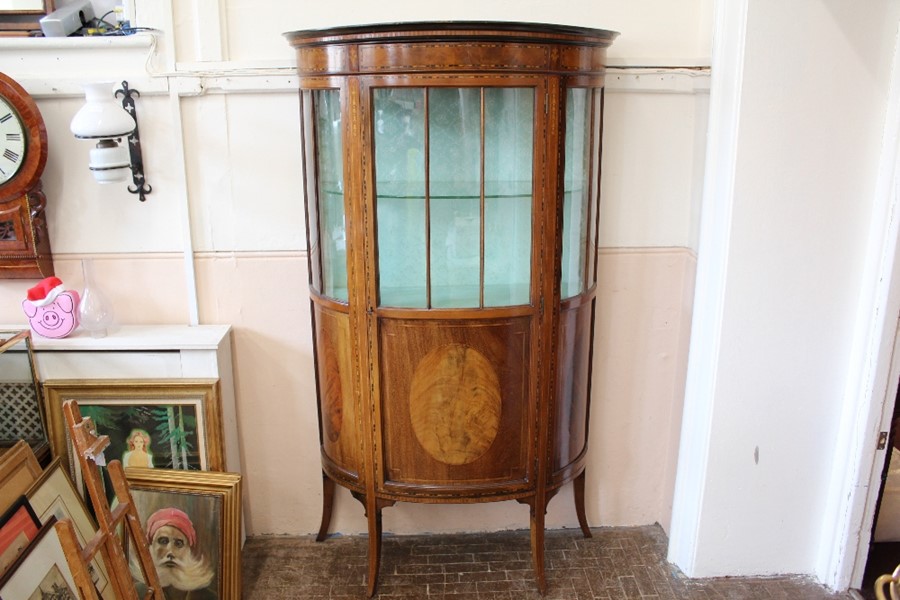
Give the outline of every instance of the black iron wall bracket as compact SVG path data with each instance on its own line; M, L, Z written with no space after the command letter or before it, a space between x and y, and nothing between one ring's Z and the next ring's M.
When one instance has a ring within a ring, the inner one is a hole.
M146 183L139 132L134 96L140 96L140 92L130 88L127 81L122 81L122 88L115 92L116 97L122 96L122 106L132 117L135 122L135 128L128 136L128 143L133 181L134 186L128 185L128 191L138 195L141 202L146 201L146 195L152 193L152 187Z

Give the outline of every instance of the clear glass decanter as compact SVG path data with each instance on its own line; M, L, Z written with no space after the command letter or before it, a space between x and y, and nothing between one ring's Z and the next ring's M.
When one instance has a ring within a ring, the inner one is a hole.
M93 259L82 259L84 286L78 310L79 314L80 326L89 332L93 338L101 338L107 335L109 327L113 324L114 312L112 304L108 298L98 286L94 278L93 265Z

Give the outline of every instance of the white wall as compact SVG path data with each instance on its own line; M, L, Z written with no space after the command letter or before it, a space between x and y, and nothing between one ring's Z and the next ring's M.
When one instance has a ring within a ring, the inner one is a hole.
M708 65L711 39L711 0L691 0L675 3L652 0L640 0L624 3L611 1L569 0L563 3L553 3L542 0L497 0L490 2L467 1L451 3L419 2L408 0L397 0L387 3L375 3L356 0L342 3L339 12L329 3L288 3L268 1L229 0L221 3L216 14L198 7L208 7L214 3L174 3L177 24L189 24L203 17L205 33L197 36L189 27L181 27L178 33L178 62L187 63L209 60L249 61L293 60L293 55L281 35L288 31L358 24L424 20L486 20L547 22L610 29L623 33L610 51L611 63L620 65L641 66ZM137 15L141 25L158 25L166 20L156 12L156 8L138 0ZM217 29L223 41L220 52L203 42L213 37L209 29Z
M588 517L594 525L638 525L669 522L690 314L709 71L679 68L708 64L711 0L618 2L481 2L470 0L449 4L397 1L374 4L357 0L334 6L226 0L187 3L137 0L134 24L159 28L157 35L113 40L0 40L0 70L16 78L36 97L48 128L50 155L43 179L56 271L67 285L81 286L80 259L93 256L99 282L112 297L121 323L187 323L195 309L201 322L233 324L235 375L249 534L316 532L320 516L321 490L302 202L297 91L293 54L281 34L290 30L374 21L469 19L539 20L618 29L623 33L610 52L618 68L610 72L604 162L602 302L595 353L594 416L587 475ZM81 81L126 79L143 93L137 104L147 177L154 190L143 205L122 186L99 187L86 169L89 143L72 139L67 125L80 105ZM419 506L402 503L385 511L385 529L399 533L527 527L527 510L516 503L465 506ZM0 322L25 322L19 305L32 281L0 281ZM341 490L332 529L350 534L366 530L361 506ZM568 488L550 504L549 526L577 525Z
M742 78L739 82L734 163L714 161L714 168L734 171L732 194L704 198L704 209L726 215L717 231L704 229L699 252L720 253L724 272L705 290L721 295L704 314L696 314L694 333L709 336L719 351L691 356L689 379L705 378L709 386L688 386L684 418L708 418L701 430L686 424L685 435L704 436L709 452L696 451L695 440L683 439L678 483L691 481L691 489L676 499L671 557L692 576L815 573L824 533L833 527L835 515L826 511L833 461L849 449L836 445L845 398L859 293L870 282L862 281L872 212L900 5L888 0L868 3L864 12L851 2L757 0L737 4L748 6ZM719 314L719 329L704 329ZM697 518L685 532L681 523ZM739 36L735 27L722 33Z

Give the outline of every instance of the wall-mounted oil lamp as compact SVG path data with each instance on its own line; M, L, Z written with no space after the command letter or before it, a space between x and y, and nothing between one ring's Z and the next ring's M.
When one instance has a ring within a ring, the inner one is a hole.
M130 88L127 81L123 81L121 89L113 91L114 83L108 82L85 84L86 104L77 112L70 125L72 133L79 139L97 140L97 146L90 151L89 167L98 183L112 183L125 181L130 169L134 186L128 186L129 192L139 194L140 201L144 201L153 188L145 183L143 164L134 98L139 92ZM127 148L121 144L123 138L127 138ZM121 107L116 100L121 94Z

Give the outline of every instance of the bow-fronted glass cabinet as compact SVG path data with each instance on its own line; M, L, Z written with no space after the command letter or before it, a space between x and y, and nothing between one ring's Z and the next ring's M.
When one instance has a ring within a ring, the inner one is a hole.
M335 483L347 487L364 504L369 524L369 594L374 593L379 559L382 509L398 501L436 503L517 500L530 505L533 556L538 587L544 590L543 529L547 501L566 483L574 480L577 515L585 535L590 535L584 510L584 477L590 397L600 206L600 162L606 49L617 34L605 30L523 23L447 22L346 27L286 34L297 53L309 252L309 266L325 497L320 539L327 533Z

